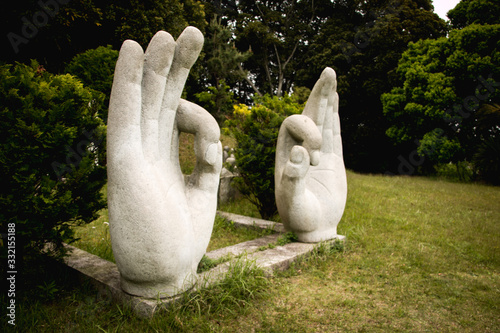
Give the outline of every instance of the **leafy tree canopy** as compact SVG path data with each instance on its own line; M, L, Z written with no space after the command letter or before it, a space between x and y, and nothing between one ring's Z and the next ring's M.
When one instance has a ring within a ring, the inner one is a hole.
M444 162L448 161L473 160L478 147L484 139L498 138L500 124L494 108L488 107L499 102L500 94L496 80L500 80L500 25L483 25L473 24L462 29L451 31L449 37L435 40L423 40L410 44L408 50L403 54L397 71L403 81L403 85L382 96L384 112L391 125L386 134L398 144L410 143L416 139L421 140L426 147L419 150L432 160ZM430 141L434 143L434 149L428 149ZM437 151L441 157L433 160Z
M244 0L238 2L238 15L235 19L236 25L237 46L241 50L252 52L252 56L245 63L245 67L250 73L257 86L262 94L266 93L279 96L290 91L293 84L296 70L301 67L300 63L308 43L319 30L322 23L331 12L331 2L326 0L320 1L299 1L295 0L287 1L269 0L263 1Z
M450 20L452 28L457 29L461 29L472 24L500 24L500 2L493 0L462 0L457 6L448 12L447 15Z
M399 59L409 43L428 38L437 38L445 35L447 31L445 22L432 12L431 0L392 0L384 1L335 2L333 13L326 21L321 30L306 49L305 65L299 68L296 84L303 86L312 87L322 69L329 65L337 71L340 102L340 110L346 166L359 171L381 172L391 167L391 163L397 162L396 152L386 136L385 131L389 125L383 115L380 95L389 91L400 81L396 72Z
M0 13L2 35L7 37L2 40L2 60L8 62L18 61L28 63L33 58L38 59L49 71L62 72L65 63L79 53L105 45L110 45L117 50L125 39L135 39L145 48L151 37L159 30L165 30L177 37L187 25L195 25L203 31L207 25L203 2L194 0L162 0L158 1L118 0L103 1L91 0L72 1L52 0L29 0L9 3L9 10L5 10Z

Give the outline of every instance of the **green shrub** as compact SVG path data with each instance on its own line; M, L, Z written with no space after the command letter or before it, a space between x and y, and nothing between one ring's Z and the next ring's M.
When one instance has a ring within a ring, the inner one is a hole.
M34 61L30 67L22 64L0 66L0 168L2 176L0 180L0 231L4 234L11 233L15 239L16 267L21 265L23 258L33 257L43 250L57 257L63 254L62 242L73 240L71 224L89 222L96 218L96 213L105 206L100 190L106 180L106 171L102 161L105 133L105 127L98 115L102 101L102 95L84 87L82 83L70 75L51 75ZM7 253L4 239L2 255ZM52 243L54 247L46 248L47 243Z
M102 113L101 117L106 123L107 119L107 113L109 102L115 67L119 52L113 49L108 45L107 47L101 46L95 49L90 49L83 53L76 55L66 67L66 72L75 76L88 87L104 94L103 104L101 109Z
M239 175L235 180L236 185L241 193L256 205L262 218L271 219L277 212L274 194L274 170L276 146L279 129L283 121L287 116L302 112L303 105L296 102L289 96L280 98L267 96L254 97L255 106L249 107L241 104L235 106L232 118L225 122L225 130L234 137L237 143L234 154L236 161L234 168Z

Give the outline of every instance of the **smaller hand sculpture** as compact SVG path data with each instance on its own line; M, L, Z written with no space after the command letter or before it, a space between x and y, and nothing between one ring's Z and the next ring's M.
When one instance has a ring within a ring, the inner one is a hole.
M145 53L139 44L128 39L122 45L116 67L111 95L108 122L108 201L112 247L121 278L121 288L129 294L148 297L169 297L189 289L195 281L197 266L206 250L211 234L216 211L219 177L222 164L222 148L219 141L220 131L216 120L201 107L180 98L190 69L196 60L203 45L203 36L197 28L187 27L175 42L170 34L160 31L152 39ZM186 184L180 169L178 151L180 131L195 134L196 167Z
M337 226L342 216L345 207L347 192L346 174L343 159L339 117L338 112L339 99L336 90L336 75L334 69L326 68L315 85L307 102L302 115L294 115L289 117L283 122L279 132L276 153L275 182L275 193L278 210L283 223L287 229L296 233L300 242L317 242L334 238L337 234Z

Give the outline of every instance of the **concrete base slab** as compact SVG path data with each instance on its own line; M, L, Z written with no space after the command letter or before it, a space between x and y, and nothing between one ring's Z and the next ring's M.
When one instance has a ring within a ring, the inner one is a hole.
M120 276L116 264L72 246L66 245L71 254L65 259L66 265L77 272L80 277L93 283L98 289L100 294L122 304L129 304L138 315L144 317L151 317L156 311L182 299L182 295L170 298L160 299L151 299L129 295L120 289ZM206 253L207 258L216 259L227 256L229 260L239 256L246 255L246 259L255 261L256 265L265 270L266 274L272 275L275 270L287 270L292 262L311 253L318 244L300 243L290 243L283 246L275 246L279 233L253 240ZM222 212L218 212L218 214L242 226L264 228L272 227L276 231L284 231L281 225L274 222L250 218L244 216ZM230 266L231 260L199 275L198 284L193 289L201 288L224 278ZM340 234L337 238L326 242L332 242L346 239Z
M280 234L273 234L271 235L265 236L257 239L222 248L206 253L205 256L209 258L215 260L223 257L234 258L240 256L244 254L249 254L258 251L260 248L268 246L269 244L276 243Z
M235 214L221 211L217 211L217 214L222 217L228 219L226 220L232 221L238 226L244 227L248 227L262 229L270 229L280 233L285 232L285 228L284 228L283 224L266 220Z

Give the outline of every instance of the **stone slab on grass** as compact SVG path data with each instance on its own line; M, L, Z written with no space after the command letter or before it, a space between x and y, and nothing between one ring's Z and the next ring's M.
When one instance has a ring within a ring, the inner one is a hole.
M65 258L66 265L77 272L80 277L84 280L90 281L98 289L99 295L105 297L122 304L129 304L137 314L142 317L149 317L155 312L160 304L157 300L133 296L123 292L120 286L120 275L117 266L113 263L70 245L64 245L72 252L69 256ZM169 304L180 297L178 296L167 299Z
M294 243L289 243L283 246L279 246L262 251L256 252L248 256L248 260L255 260L257 266L263 269L267 274L272 275L274 271L282 271L288 269L291 263L306 256L311 254L315 247L321 243L306 243L292 242ZM336 241L341 241L345 240L345 236L339 235L333 239L323 242L324 243L332 243Z
M251 217L230 213L227 212L217 211L217 214L222 217L234 222L236 226L249 227L263 229L270 229L276 232L281 233L285 232L284 226L280 223L270 221Z
M246 253L249 254L258 251L262 247L272 243L275 243L280 235L281 234L273 234L267 236L226 247L214 250L205 254L206 257L213 260L227 256L236 257Z
M144 317L150 317L161 308L167 307L174 302L182 300L183 295L161 299L155 299L133 296L123 292L120 286L120 276L116 264L72 246L66 245L71 254L65 260L66 265L77 272L81 278L88 280L97 287L100 295L107 297L118 303L130 305L137 315ZM280 234L278 233L206 253L207 258L215 259L229 255L235 257L244 254L248 255L245 259L255 261L257 266L265 270L266 274L272 275L275 270L285 270L289 268L291 263L310 254L317 244L303 243L290 243L283 246L272 246L261 250L270 244L275 244ZM205 287L224 278L230 266L231 260L199 275L198 284L194 288ZM240 215L218 212L222 216L236 223L244 221L241 226L265 228L272 226L277 230L275 222L250 218L242 219ZM327 242L343 240L344 236L340 236ZM278 227L279 230L284 230Z

